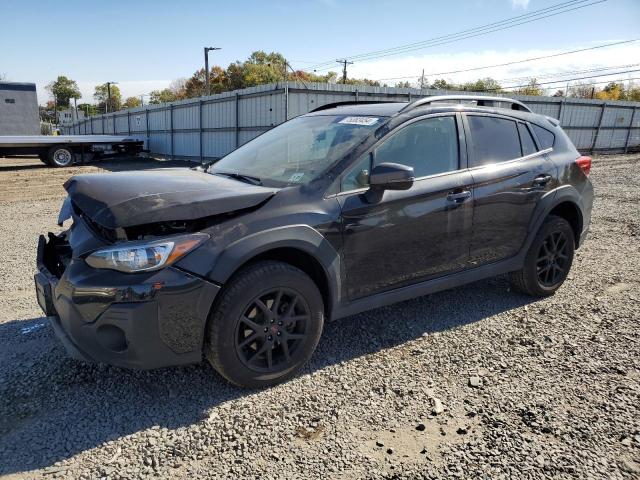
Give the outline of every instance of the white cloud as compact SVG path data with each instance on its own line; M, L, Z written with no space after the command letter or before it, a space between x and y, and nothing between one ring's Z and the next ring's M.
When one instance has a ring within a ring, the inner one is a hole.
M590 47L595 45L577 45L555 50L532 49L528 50L501 50L471 51L452 54L429 54L399 58L385 58L365 63L355 63L348 68L349 77L375 79L392 86L401 81L408 81L416 86L423 68L427 81L431 82L439 77L454 82L464 82L486 77L502 80L520 77L535 77L545 75L555 75L543 81L555 80L559 73L605 67L640 63L640 43L629 44L599 49L512 65L451 74L442 73L490 65L501 64L517 61L528 58L545 56ZM640 78L640 72L614 76L617 78ZM602 72L569 75L565 78L596 75ZM604 77L585 80L585 82L609 80L611 78ZM640 69L640 65L621 69L622 70ZM616 40L598 42L599 44L612 43ZM559 84L547 88L561 88ZM517 82L505 83L517 85Z
M511 0L511 4L513 9L518 8L527 9L528 6L530 2L530 0Z

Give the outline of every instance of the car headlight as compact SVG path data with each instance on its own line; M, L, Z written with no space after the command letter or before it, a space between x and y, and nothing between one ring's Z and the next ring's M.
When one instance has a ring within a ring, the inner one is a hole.
M157 270L173 263L204 242L210 236L201 233L172 237L146 242L133 242L95 251L86 258L86 262L93 268L110 269L128 273Z

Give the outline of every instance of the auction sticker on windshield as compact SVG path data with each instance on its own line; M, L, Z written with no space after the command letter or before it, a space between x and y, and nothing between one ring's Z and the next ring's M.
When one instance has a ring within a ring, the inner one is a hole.
M351 117L346 117L337 123L344 124L370 126L374 124L378 121L378 117L369 117L353 116L349 116Z

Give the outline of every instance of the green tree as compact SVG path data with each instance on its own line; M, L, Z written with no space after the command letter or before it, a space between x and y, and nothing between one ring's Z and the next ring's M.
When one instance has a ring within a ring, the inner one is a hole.
M516 90L515 93L522 95L541 96L545 94L544 90L539 84L536 78L532 78L527 85Z
M592 85L585 83L577 83L570 86L568 90L567 96L577 98L583 98L587 99L595 97L595 89Z
M631 101L640 101L640 87L634 86L634 84L630 82L627 89L626 88L626 92L624 100Z
M129 108L133 108L138 107L142 104L139 98L134 96L132 96L127 98L123 104L123 107L127 109Z
M154 104L169 103L177 100L176 93L169 88L166 88L162 90L155 90L150 93L150 99L149 103Z
M476 81L467 82L461 85L460 88L465 91L482 92L491 92L493 93L502 91L502 88L498 81L490 77L485 78L476 80Z
M78 110L84 112L86 118L87 117L99 114L98 113L98 109L95 104L83 103L82 104L78 104Z
M626 99L626 92L623 83L610 82L600 91L594 96L597 98L603 100L617 100Z
M45 87L51 94L57 104L58 108L70 107L70 100L74 98L76 99L81 98L81 94L77 84L74 80L72 80L65 76L58 76L56 80L51 82Z
M105 112L108 102L108 111L111 112L120 110L122 103L122 98L121 93L117 85L111 84L110 87L110 101L109 98L109 94L107 85L106 83L101 85L96 85L93 97L98 103L98 108L100 112Z
M447 80L443 79L437 79L431 84L430 88L434 89L445 90L456 90L458 89L457 85L448 82Z
M411 88L412 85L407 81L403 81L405 82L397 82L395 85L396 88Z
M365 78L360 79L354 78L347 78L347 80L345 84L353 85L374 86L379 86L381 85L379 81L369 79ZM341 79L339 83L342 83Z
M203 67L197 71L188 79L184 82L184 92L185 98L193 98L206 95L206 86L205 71ZM210 90L212 94L220 93L226 90L226 85L227 81L226 76L226 72L222 67L214 66L210 70Z
M171 81L168 88L172 91L174 96L176 100L182 100L187 98L186 93L186 86L187 79L182 77Z

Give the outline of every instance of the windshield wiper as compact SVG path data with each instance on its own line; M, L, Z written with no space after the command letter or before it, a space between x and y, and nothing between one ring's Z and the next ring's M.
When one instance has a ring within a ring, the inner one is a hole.
M254 185L262 185L262 182L260 178L243 174L237 172L219 171L213 171L212 174L225 176Z

